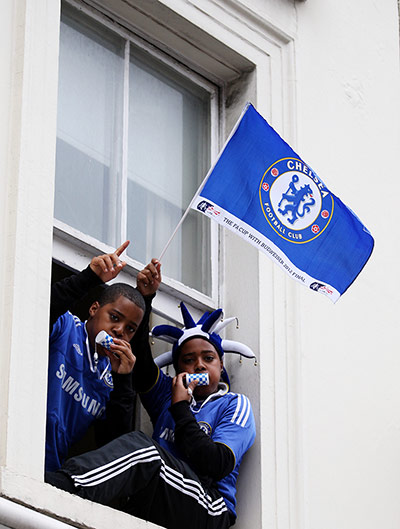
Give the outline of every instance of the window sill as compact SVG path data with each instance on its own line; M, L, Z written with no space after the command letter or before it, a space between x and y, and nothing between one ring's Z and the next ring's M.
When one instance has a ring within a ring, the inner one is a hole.
M74 229L57 219L54 219L53 240L53 258L76 270L85 269L92 257L102 252L107 253L112 252L114 249L97 240ZM163 276L163 280L157 295L154 308L161 315L168 314L170 318L180 322L181 318L178 304L183 301L198 310L199 316L206 310L213 310L217 308L217 301L173 279ZM143 264L125 256L127 265L121 274L120 280L132 283L138 272L143 268Z
M112 526L117 527L129 527L133 529L156 529L161 526L133 517L127 514L93 502L75 496L44 483L25 476L18 475L2 467L0 475L1 479L0 518L0 524L17 529L67 529L71 527L83 526L88 529L108 529Z

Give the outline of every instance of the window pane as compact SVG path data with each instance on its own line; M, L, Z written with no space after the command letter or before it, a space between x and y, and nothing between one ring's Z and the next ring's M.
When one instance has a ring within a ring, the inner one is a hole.
M137 50L132 49L130 62L128 178L128 198L127 233L133 243L128 250L135 259L146 263L153 257L158 257L205 175L209 165L209 130L210 98L208 93L186 79ZM209 219L193 211L187 217L163 258L163 273L209 295L211 290L210 269L210 233Z
M116 236L119 229L119 204L121 174L122 142L123 66L124 41L82 15L69 8L64 8L61 22L58 109L55 212L56 218L83 232L114 246L120 239Z

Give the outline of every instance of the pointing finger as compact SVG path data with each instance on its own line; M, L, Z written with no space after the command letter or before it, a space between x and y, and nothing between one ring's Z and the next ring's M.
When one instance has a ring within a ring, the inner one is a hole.
M119 256L123 253L128 246L129 246L130 242L131 241L127 240L114 252Z

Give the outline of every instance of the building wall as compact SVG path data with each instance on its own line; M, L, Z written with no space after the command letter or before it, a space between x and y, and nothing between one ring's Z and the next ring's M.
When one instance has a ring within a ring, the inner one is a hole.
M303 3L298 11L297 79L298 149L336 194L359 215L375 237L375 249L364 271L334 307L301 291L299 319L302 361L302 422L305 490L306 494L305 527L378 528L397 528L400 523L398 503L399 478L399 389L398 378L400 365L396 342L399 295L391 280L400 251L396 232L396 204L400 190L396 173L399 138L399 85L398 18L396 2L353 2L349 4L325 1Z
M398 389L399 362L396 347L398 295L390 278L399 252L395 229L396 199L399 194L396 172L396 155L399 143L399 95L398 17L396 1L357 0L353 2L278 0L214 1L164 0L152 3L137 1L135 5L147 10L162 8L176 25L174 36L157 33L154 25L155 37L184 54L179 35L189 33L201 54L186 50L190 63L222 85L225 101L221 124L226 138L246 99L251 99L259 110L325 181L326 185L358 214L375 237L376 248L364 271L337 304L288 280L269 260L229 232L222 232L220 299L228 314L238 315L241 329L233 338L243 340L258 351L258 364L229 362L235 389L248 393L254 405L259 435L245 460L239 482L238 529L249 527L295 529L399 528L400 522L398 495L400 480ZM95 505L49 487L42 482L47 352L47 324L52 237L59 3L36 0L4 0L0 22L0 55L3 75L0 80L0 170L0 233L0 321L4 352L0 357L1 377L0 398L0 492L4 496L68 521L100 528L119 523L121 527L145 527L149 524ZM127 4L116 1L104 3L107 8L118 10Z

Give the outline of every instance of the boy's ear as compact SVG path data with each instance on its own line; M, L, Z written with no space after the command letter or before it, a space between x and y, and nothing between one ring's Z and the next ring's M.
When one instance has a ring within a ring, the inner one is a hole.
M93 317L95 313L96 313L100 306L99 302L97 301L95 301L91 306L89 309L89 313L90 317Z

